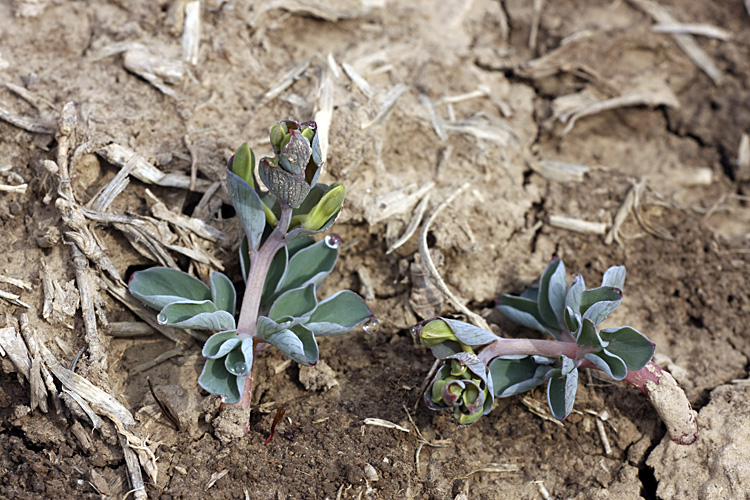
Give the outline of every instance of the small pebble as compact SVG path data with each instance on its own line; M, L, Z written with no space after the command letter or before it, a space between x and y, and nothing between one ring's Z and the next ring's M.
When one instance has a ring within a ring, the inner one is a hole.
M364 471L365 477L368 481L373 482L379 481L378 480L378 475L376 470L372 465L368 464L366 464L364 468Z

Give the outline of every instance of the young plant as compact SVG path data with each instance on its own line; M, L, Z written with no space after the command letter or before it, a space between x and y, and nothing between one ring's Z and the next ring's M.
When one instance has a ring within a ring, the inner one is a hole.
M549 335L556 340L522 339L507 339L469 324L446 318L427 320L415 326L414 331L422 344L431 347L433 354L443 362L424 394L425 403L432 409L451 409L459 424L468 425L491 411L495 397L507 397L525 392L547 382L547 401L553 416L561 421L570 414L576 396L579 368L591 368L600 370L615 380L624 380L644 392L649 398L666 424L672 440L680 444L691 444L698 437L695 416L685 395L670 375L651 362L655 345L637 330L627 326L598 329L599 325L621 304L625 273L624 266L611 267L605 272L601 287L587 290L579 274L568 287L564 263L556 258L546 268L541 278L520 296L504 295L498 300L497 310L509 319L522 325Z
M247 286L235 321L236 291L230 279L220 272L211 273L209 286L182 271L163 267L156 267L135 273L129 283L130 292L145 304L160 311L157 317L159 323L181 328L202 329L216 332L206 341L202 351L206 361L198 382L207 392L221 396L224 403L250 408L253 364L259 345L272 344L293 360L304 365L315 365L319 355L316 337L338 335L348 332L372 318L372 313L361 297L349 290L342 290L321 301L317 297L317 290L336 263L341 239L334 233L317 242L310 236L329 229L337 217L345 199L345 187L340 184L325 185L317 182L323 162L315 122L281 121L270 128L270 138L275 157L261 159L258 167L259 175L268 190L262 190L255 178L255 155L246 143L240 146L228 163L226 177L229 194L245 233L240 249L241 272Z

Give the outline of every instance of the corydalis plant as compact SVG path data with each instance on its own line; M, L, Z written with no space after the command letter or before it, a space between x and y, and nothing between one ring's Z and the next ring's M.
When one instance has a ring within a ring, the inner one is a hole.
M552 336L556 340L508 339L469 324L446 318L438 318L420 323L413 330L423 344L430 347L437 358L444 360L424 395L426 404L433 409L452 409L458 424L470 424L491 410L494 397L507 397L525 392L546 382L547 401L553 416L562 420L572 412L580 368L591 368L599 370L616 380L624 380L638 388L647 395L666 424L672 440L681 444L691 444L697 437L697 426L694 414L686 397L671 377L651 361L655 345L638 331L628 326L598 329L599 325L621 304L625 275L625 266L612 267L605 272L601 287L587 290L579 274L568 287L564 263L555 258L547 267L540 279L520 296L505 295L498 300L497 309L506 317L520 324Z
M238 317L235 321L236 292L231 281L221 272L212 273L209 286L179 270L157 267L134 273L129 285L130 292L145 304L160 311L157 317L158 323L183 328L202 329L216 332L204 344L202 352L207 361L198 381L203 388L230 404L240 403L243 408L250 407L253 363L258 346L265 343L273 345L299 364L315 365L319 355L316 337L347 333L373 316L361 297L348 290L342 290L319 302L316 291L336 264L341 239L332 233L317 243L311 236L326 230L332 226L344 202L345 190L341 184L326 185L317 182L323 162L320 150L315 122L281 121L269 130L275 157L260 159L258 173L269 190L262 190L255 179L255 155L247 144L242 145L228 162L226 175L229 194L245 233L240 249L241 273L247 284Z

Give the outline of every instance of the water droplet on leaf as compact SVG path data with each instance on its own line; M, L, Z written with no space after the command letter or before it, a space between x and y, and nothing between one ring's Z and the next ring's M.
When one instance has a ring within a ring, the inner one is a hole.
M363 330L368 334L374 334L378 332L380 328L380 321L375 316L371 316L371 317L367 319L363 325Z
M248 367L246 363L244 362L238 362L234 365L234 369L235 373L243 375L247 373L248 371Z
M168 322L168 318L165 314L159 313L157 316L157 322L162 325L167 323Z
M220 397L222 403L226 403L230 398L230 396L226 394L222 394Z
M341 243L341 239L339 235L335 234L330 234L325 237L325 243L328 247L332 249L336 249L340 247Z

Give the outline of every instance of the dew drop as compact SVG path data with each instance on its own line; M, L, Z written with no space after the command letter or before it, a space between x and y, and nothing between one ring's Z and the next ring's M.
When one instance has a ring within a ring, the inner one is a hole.
M238 362L234 365L234 369L235 373L243 375L247 373L248 371L248 367L246 363L244 362Z
M162 325L166 324L168 322L168 318L165 314L159 313L157 316L157 322Z
M380 328L380 321L375 316L371 316L371 317L367 319L363 325L363 330L368 334L374 334L378 332Z
M226 403L230 398L230 396L226 394L222 394L220 397L222 403Z
M341 239L339 235L335 234L330 234L325 237L325 243L328 247L332 249L336 249L340 247L341 243Z

